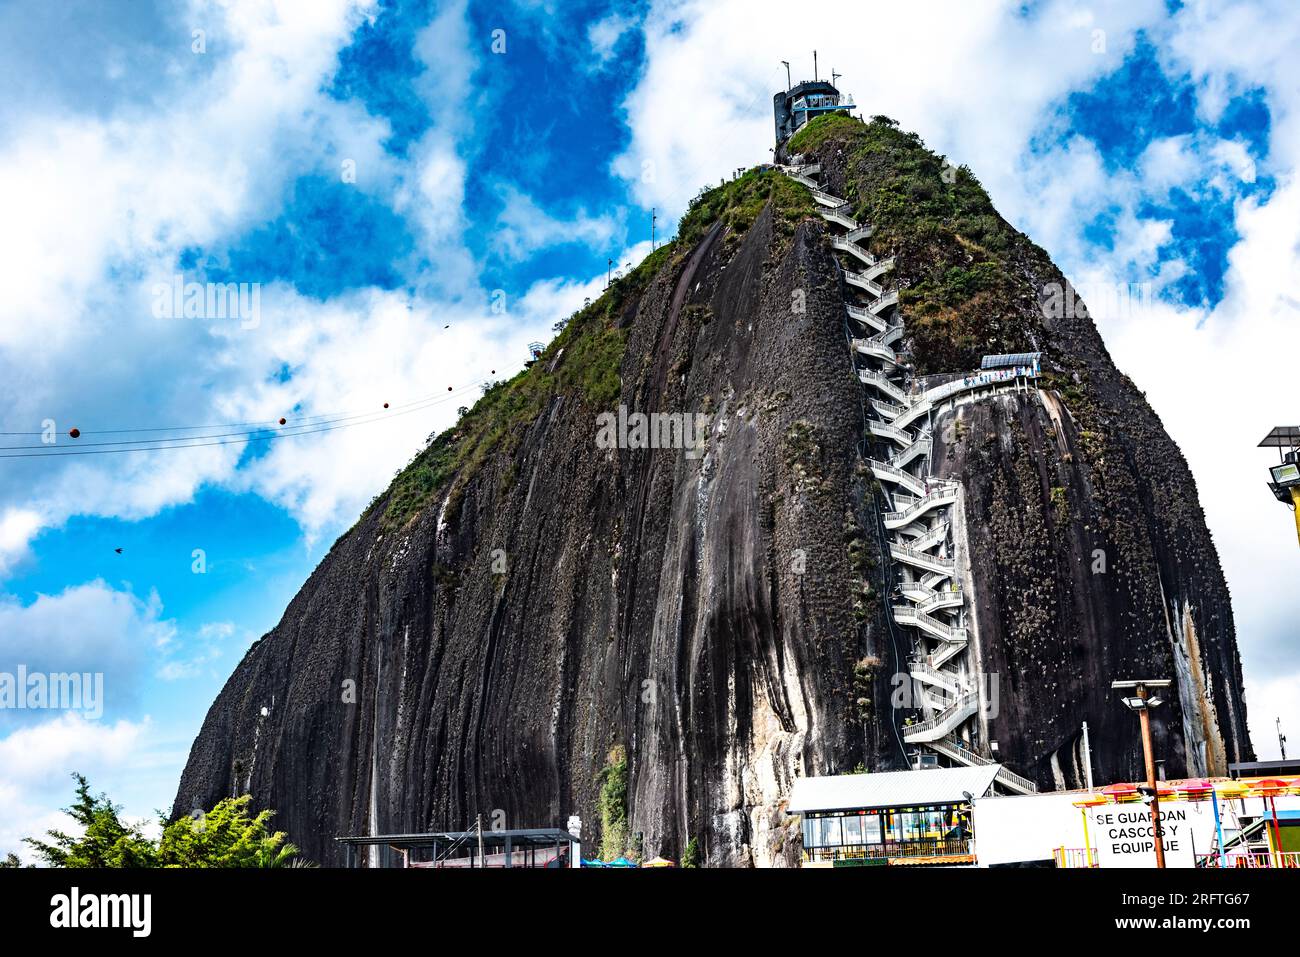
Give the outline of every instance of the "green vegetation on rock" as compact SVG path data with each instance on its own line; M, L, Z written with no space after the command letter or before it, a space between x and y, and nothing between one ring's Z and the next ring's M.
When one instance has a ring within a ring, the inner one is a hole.
M599 786L598 809L601 825L600 855L602 860L612 860L627 853L628 842L627 821L628 774L626 749L616 745L608 754L606 764L596 778Z
M828 167L841 169L845 196L858 220L875 226L870 245L879 256L894 255L903 311L918 373L927 374L973 368L984 353L1029 350L1031 329L1025 307L1036 308L1036 298L1016 267L1018 259L1041 252L1000 217L984 189L966 167L956 167L926 148L916 134L900 130L894 120L879 116L866 123L838 113L813 120L791 139L788 150L822 160L824 183Z
M456 519L465 486L494 452L513 452L555 395L575 398L596 411L615 407L622 389L621 372L626 346L626 329L644 291L663 269L677 269L716 221L727 227L728 244L742 236L770 201L777 234L791 237L799 222L815 216L815 204L805 189L772 169L755 169L697 196L680 222L678 237L657 249L628 274L613 281L603 295L574 314L536 363L507 381L494 383L452 428L440 434L396 476L386 495L377 497L371 508L386 498L382 525L387 529L397 528L433 501L450 482L454 483L448 497L447 520Z

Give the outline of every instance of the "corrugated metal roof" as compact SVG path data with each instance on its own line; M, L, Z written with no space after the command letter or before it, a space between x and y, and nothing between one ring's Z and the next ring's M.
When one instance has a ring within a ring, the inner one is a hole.
M997 368L1020 366L1032 366L1040 357L1042 353L1035 352L1032 353L988 355L984 356L981 363L981 369L985 370Z
M800 778L794 782L787 809L791 813L878 808L963 802L963 792L968 792L977 798L987 795L1001 766L995 764L981 767L944 768Z

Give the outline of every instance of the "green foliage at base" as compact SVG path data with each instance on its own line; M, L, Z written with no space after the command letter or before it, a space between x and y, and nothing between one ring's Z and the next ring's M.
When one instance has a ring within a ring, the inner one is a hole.
M627 854L628 845L627 799L628 791L627 751L621 746L615 746L608 754L606 764L597 777L599 791L597 804L601 825L600 859L608 861Z
M85 777L76 773L76 799L66 811L82 833L76 835L56 830L47 831L48 842L29 837L25 841L47 866L62 868L138 868L161 867L225 868L264 868L289 866L299 852L283 832L270 832L267 825L275 812L266 809L253 816L249 814L250 795L220 801L210 812L180 818L174 822L161 821L162 835L157 844L146 836L138 825L128 825L119 818L120 807L112 803L105 794L93 795ZM18 866L17 857L11 854L5 866Z
M697 837L692 837L688 842L682 856L680 864L680 868L698 868L700 865L700 851Z
M103 794L94 796L85 777L76 773L76 800L64 811L82 831L81 837L57 830L47 831L48 842L32 838L24 840L49 867L72 868L130 868L155 866L156 849L138 826L123 824L118 815L119 809Z
M157 863L163 867L221 868L272 868L286 866L298 855L298 848L288 841L285 832L269 832L268 825L275 812L266 809L250 816L249 807L251 796L223 799L207 814L183 817L165 827L158 846Z

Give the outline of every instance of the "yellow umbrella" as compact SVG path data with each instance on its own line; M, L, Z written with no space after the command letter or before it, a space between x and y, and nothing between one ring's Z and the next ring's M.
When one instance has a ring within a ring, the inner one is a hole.
M672 868L677 866L675 862L661 857L656 857L640 865L644 868L658 868L665 867Z

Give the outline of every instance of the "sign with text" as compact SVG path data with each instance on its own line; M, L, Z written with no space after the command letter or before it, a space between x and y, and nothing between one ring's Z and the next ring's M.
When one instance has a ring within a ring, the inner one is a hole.
M1098 866L1104 868L1154 868L1156 863L1150 806L1140 803L1101 806L1089 810L1091 837L1095 847ZM1214 827L1212 813L1203 802L1168 801L1161 804L1160 813L1166 867L1195 867L1195 850L1198 845L1205 851L1210 847L1205 843L1207 828L1211 833Z

